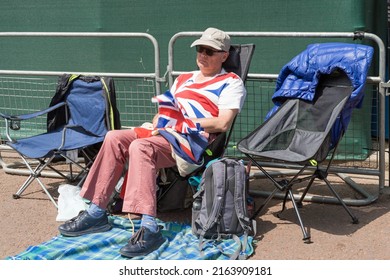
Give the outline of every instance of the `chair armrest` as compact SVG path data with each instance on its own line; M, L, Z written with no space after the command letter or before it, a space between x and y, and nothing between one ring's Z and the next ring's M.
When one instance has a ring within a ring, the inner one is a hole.
M48 108L34 113L26 114L15 116L0 113L0 117L4 118L5 120L6 136L9 142L14 142L10 134L10 129L15 130L19 130L21 127L20 123L22 120L26 120L38 117L39 116L46 114L58 108L66 105L66 103L65 102L61 102L57 104Z
M46 109L36 112L28 114L17 115L17 116L0 113L0 117L1 117L8 120L14 121L18 121L31 119L48 113L58 108L66 105L66 103L65 102L61 102L59 103Z

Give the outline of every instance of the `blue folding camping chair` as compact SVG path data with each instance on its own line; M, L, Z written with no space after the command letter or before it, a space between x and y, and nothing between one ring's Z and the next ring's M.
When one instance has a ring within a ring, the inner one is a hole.
M99 77L64 74L60 77L56 92L50 104L49 108L35 113L13 116L0 113L5 120L6 128L6 133L8 140L6 144L19 153L30 174L27 179L13 196L16 200L35 179L56 207L58 207L56 202L41 179L43 170L49 168L64 178L73 182L78 181L80 186L83 182L102 142L109 129L120 128L119 114L116 108L114 84L112 79ZM47 132L19 139L13 139L10 135L10 129L22 129L20 124L24 121L36 118L43 115L47 115ZM81 171L74 175L72 171L67 175L52 163L64 160L79 167ZM78 163L78 154L85 158L84 164ZM31 163L32 158L39 162L36 166Z

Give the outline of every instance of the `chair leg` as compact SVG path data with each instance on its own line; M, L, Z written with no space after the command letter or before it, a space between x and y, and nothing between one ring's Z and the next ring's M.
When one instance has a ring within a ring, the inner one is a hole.
M16 199L20 198L20 196L25 190L33 181L35 179L33 175L30 175L20 188L18 190L14 195L13 193L13 198Z
M293 206L293 208L297 217L299 225L300 225L303 236L303 239L305 243L311 243L311 239L310 241L311 236L310 235L305 228L299 210L299 205L295 200L291 187L288 187L288 188L285 193L285 196L283 202L282 210L278 213L277 217L280 218L280 214L285 210L285 205L288 197L290 198Z
M345 203L342 199L334 189L330 183L327 179L328 178L323 178L323 179L333 194L337 199L349 215L352 219L352 223L354 224L358 224L359 222L358 218L353 214Z
M29 165L27 160L22 156L22 160L23 160L26 166L29 170L30 174L26 181L23 184L19 189L13 196L14 199L20 198L20 196L25 190L32 182L32 181L38 177L43 169L47 165L42 161L40 161L38 165L34 169Z
M43 190L47 195L56 208L58 208L58 205L52 196L49 192L46 187L41 181L39 178L36 178L37 181Z
M41 162L37 165L35 169L32 168L24 157L22 157L22 159L25 163L26 167L30 170L30 175L27 179L15 194L13 194L13 198L16 199L20 198L21 195L32 182L33 182L35 178L43 190L55 206L57 208L59 207L58 206L51 194L48 191L46 187L39 178L43 169L47 167L50 162L50 161L45 162L43 161L39 161Z
M286 206L286 204L289 192L287 190L286 192L283 200L282 207L282 208L280 212L281 213L285 210Z
M78 181L77 186L81 188L82 188L83 185L87 177L88 173L89 172L84 171L86 172L83 172L83 174L80 173L78 177L77 175L77 178L81 177L82 178ZM83 176L80 176L81 175Z
M291 201L293 205L293 208L295 212L302 231L304 243L311 243L311 239L310 241L311 236L310 235L305 228L303 224L302 218L301 218L297 203L295 201L293 193L291 189L292 188L288 189L288 193L290 197Z
M71 182L73 182L85 179L84 177L85 177L89 170L90 166L92 166L92 161L90 161L83 166L80 164L75 160L65 154L62 153L58 155L60 155L66 159L69 163L69 176L63 177L66 179ZM81 170L78 174L74 176L73 168L73 164L74 165L80 168Z
M13 193L13 197L14 199L18 199L22 196L21 195L30 184L36 179L39 184L43 190L47 195L57 209L58 207L58 206L51 194L50 194L45 186L39 178L34 176L35 175L30 175L24 183L14 195Z
M293 206L295 212L303 234L303 239L305 243L311 243L310 235L305 228L299 212L297 203L296 202L291 188L293 184L292 184L306 168L306 166L301 169L290 181L284 180L278 182L260 165L250 155L246 154L257 167L262 171L264 175L274 183L275 188L260 208L255 212L254 216L262 212L278 191L285 191L286 193L283 204L282 212L284 210L285 204L288 196L290 196Z
M163 190L160 189L159 193L158 191L157 201L160 201L169 191L176 183L179 179L177 176L172 182L171 181L168 187L167 187Z
M303 204L303 201L305 197L312 185L316 177L314 177L310 179L309 183L306 187L299 200L297 203L297 205L301 208Z
M275 188L272 193L268 196L264 202L253 215L253 217L257 217L255 216L260 215L262 214L264 209L266 209L266 208L269 203L273 198L275 194L280 190L276 188Z
M293 192L292 191L291 186L287 186L283 203L282 209L277 215L280 219L280 215L285 209L286 202L288 197L292 200L293 207L302 231L304 243L311 243L311 237L310 235L305 228L298 208L299 208L294 198ZM272 199L276 193L280 190L279 188L275 188L273 191L267 198L263 204L259 209L254 215L257 215L261 213ZM281 184L280 187L286 187L286 185L283 186L283 183L286 184L286 182L282 182L282 186Z

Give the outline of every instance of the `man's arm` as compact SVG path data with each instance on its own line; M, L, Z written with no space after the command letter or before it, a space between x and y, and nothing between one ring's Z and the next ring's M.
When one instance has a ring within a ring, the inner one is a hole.
M232 124L233 121L239 110L237 109L221 109L219 112L219 116L214 118L208 118L192 119L193 122L198 123L200 124L203 129L204 127L205 132L211 133L224 132L228 130Z
M158 118L159 118L159 114L158 113L156 114L155 115L152 120L153 128L154 130L157 126Z

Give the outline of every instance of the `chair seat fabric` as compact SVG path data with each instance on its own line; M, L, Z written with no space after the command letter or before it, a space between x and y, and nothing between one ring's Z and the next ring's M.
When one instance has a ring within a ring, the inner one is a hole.
M65 151L77 149L86 147L103 141L104 136L98 136L88 133L80 127L74 127L66 129L65 137L65 145L61 148L63 133L63 128L58 129L49 133L46 133L22 139L14 143L10 142L7 144L25 156L31 158L42 158L49 157L53 155L55 151Z

